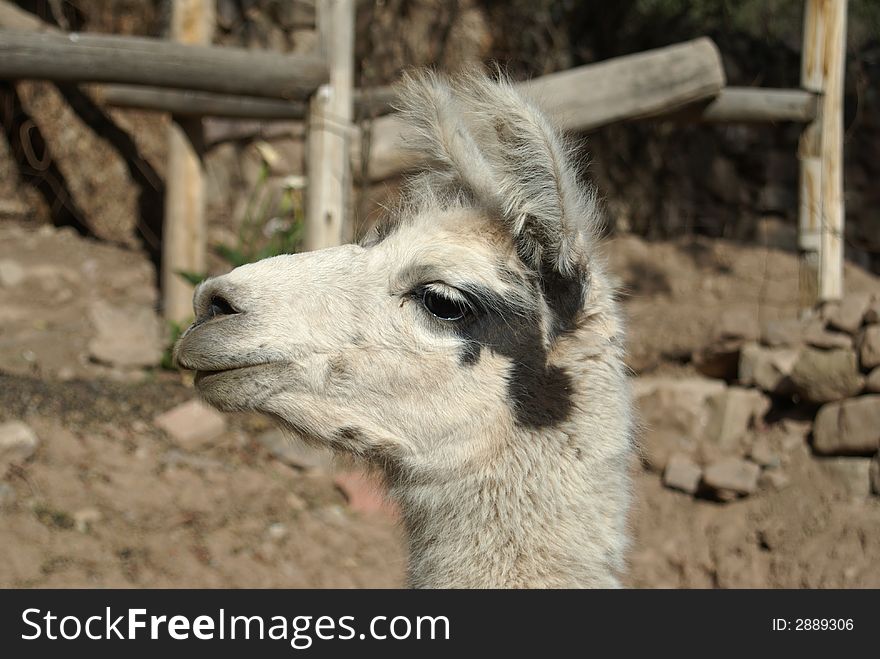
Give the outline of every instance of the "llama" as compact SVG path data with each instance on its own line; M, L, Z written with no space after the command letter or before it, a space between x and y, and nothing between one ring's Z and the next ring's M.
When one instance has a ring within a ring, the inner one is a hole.
M598 215L594 193L578 182L568 147L537 108L508 83L473 74L450 80L435 74L408 76L401 88L401 111L415 129L415 147L433 155L433 164L407 184L400 206L361 243L265 259L201 283L194 296L195 321L176 346L178 364L193 371L202 398L223 410L256 410L275 418L293 434L362 460L377 468L399 506L410 549L408 580L412 587L497 588L618 587L625 560L630 460L633 453L631 400L623 355L623 330L614 294L597 251Z

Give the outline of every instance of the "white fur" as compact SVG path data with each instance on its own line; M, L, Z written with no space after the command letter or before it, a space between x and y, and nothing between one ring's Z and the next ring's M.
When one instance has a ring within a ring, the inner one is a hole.
M361 458L378 468L401 508L411 550L410 581L415 587L615 587L626 558L632 423L630 395L622 357L622 329L616 304L594 246L597 214L592 191L578 184L565 146L543 115L505 83L474 75L452 83L432 74L408 79L403 90L404 110L422 134L414 148L428 149L436 156L434 168L413 180L385 236L354 245L263 260L201 284L194 299L197 321L177 346L179 364L198 371L199 390L208 401L224 409L255 409L271 415L300 437ZM467 296L489 292L478 335L494 339L469 342L471 329L432 317L417 294L426 283ZM562 321L551 297L558 276L582 291L576 316ZM541 416L540 401L554 386L559 412L551 424ZM211 300L226 299L239 314L212 317Z

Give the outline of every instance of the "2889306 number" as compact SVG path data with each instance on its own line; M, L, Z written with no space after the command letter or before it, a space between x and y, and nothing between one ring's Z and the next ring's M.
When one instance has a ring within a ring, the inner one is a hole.
M795 622L795 631L801 631L852 630L854 626L853 619L821 619L817 618L809 619L810 618L802 619L798 618Z

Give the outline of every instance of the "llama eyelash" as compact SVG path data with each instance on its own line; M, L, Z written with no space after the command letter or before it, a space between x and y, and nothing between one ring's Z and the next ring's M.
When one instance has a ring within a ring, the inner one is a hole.
M430 282L417 287L409 294L416 300L432 315L443 322L459 322L477 313L477 307L467 294L456 288L441 282ZM432 304L442 304L449 313L444 313L438 308L432 308Z

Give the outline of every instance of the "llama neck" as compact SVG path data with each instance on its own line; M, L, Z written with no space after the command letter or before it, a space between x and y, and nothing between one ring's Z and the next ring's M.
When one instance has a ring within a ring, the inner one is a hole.
M625 452L601 456L562 432L552 436L516 438L501 455L494 455L488 467L458 470L446 478L406 478L393 485L392 493L400 504L410 544L410 582L413 587L483 587L490 588L615 587L625 542L625 521L627 482Z

